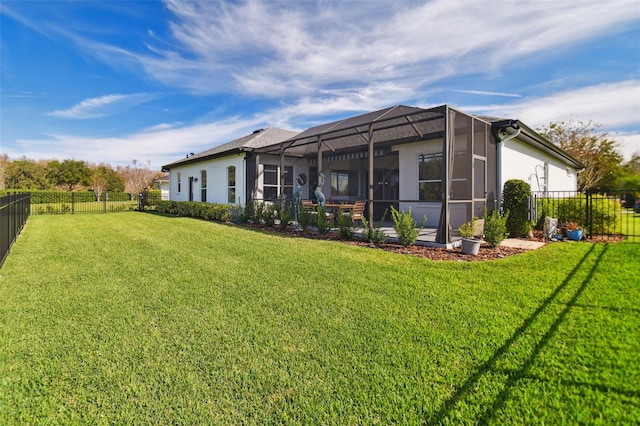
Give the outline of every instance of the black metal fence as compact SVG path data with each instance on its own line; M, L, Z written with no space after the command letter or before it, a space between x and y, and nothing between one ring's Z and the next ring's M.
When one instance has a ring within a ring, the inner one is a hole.
M10 250L11 247L20 233L28 219L30 214L30 193L14 193L5 195L0 197L0 267L1 267Z
M79 214L91 214L110 213L127 211L148 209L153 208L156 201L160 200L161 197L159 192L155 191L132 195L127 193L105 192L98 195L93 192L77 192L49 191L37 192L32 192L31 205L31 210L33 215Z
M529 200L529 218L535 223L537 229L543 229L545 217L557 218L559 227L571 223L583 228L587 239L612 241L623 240L640 242L640 206L636 206L636 200L640 200L640 197L636 198L636 194L640 194L640 189L634 190L615 191L602 194L590 191L579 192L573 191L558 191L534 192Z

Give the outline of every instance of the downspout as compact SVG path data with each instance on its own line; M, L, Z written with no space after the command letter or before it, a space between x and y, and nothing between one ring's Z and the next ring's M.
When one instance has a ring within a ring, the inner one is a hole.
M510 120L509 124L500 128L501 129L508 127L513 127L516 131L516 132L501 139L500 133L498 128L493 128L497 141L497 151L496 155L497 171L496 180L498 184L497 193L497 209L501 211L502 205L502 151L504 143L515 138L519 136L521 132L521 129L515 121Z

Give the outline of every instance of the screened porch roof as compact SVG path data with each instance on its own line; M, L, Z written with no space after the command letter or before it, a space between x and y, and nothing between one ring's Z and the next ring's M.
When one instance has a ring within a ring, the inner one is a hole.
M401 105L392 107L341 120L312 127L281 143L255 150L259 153L279 154L284 149L287 155L298 156L315 156L318 152L318 143L322 142L323 146L322 150L329 150L333 151L355 149L368 145L370 139L375 144L396 142L400 141L407 142L424 139L428 135L443 137L445 129L445 123L446 105L426 109Z

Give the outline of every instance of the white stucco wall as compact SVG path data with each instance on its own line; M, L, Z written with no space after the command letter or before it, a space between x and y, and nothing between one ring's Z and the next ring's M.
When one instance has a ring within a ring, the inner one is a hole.
M561 161L541 151L535 149L529 145L517 139L506 141L502 149L502 180L499 188L503 188L506 181L512 179L519 179L531 184L531 191L543 191L543 186L546 186L546 191L575 191L577 186L577 175L575 170L569 168ZM545 174L547 178L545 183Z
M170 199L174 201L189 201L189 177L193 177L199 180L193 184L193 201L201 201L201 191L202 187L201 176L201 170L207 170L207 197L206 201L212 203L228 203L227 194L228 189L227 176L227 168L230 166L236 166L236 204L244 204L246 200L245 187L246 189L245 178L246 174L245 167L245 153L241 153L228 156L172 168L170 171ZM178 173L181 173L181 188L178 192Z
M418 156L421 154L429 154L442 152L442 140L433 140L395 146L394 150L398 151L399 161L399 196L400 200L417 200L419 196L418 181ZM411 207L412 215L417 222L421 223L425 214L427 218L426 227L437 227L440 220L441 202L414 202L404 201L399 203L399 210L407 212Z
M235 203L244 206L248 198L252 198L252 194L246 194L246 188L247 162L245 153L240 153L223 157L175 167L170 170L170 199L174 201L189 201L189 177L193 177L199 180L193 184L193 201L202 201L201 196L201 170L207 170L207 197L206 202L226 204L228 187L227 176L227 167L236 166L236 198ZM260 155L258 174L258 190L255 196L262 199L263 172L263 164L280 165L280 160L278 156ZM305 173L309 179L309 169L306 160L286 158L285 165L294 167L294 192L296 188L295 179L300 173ZM308 184L301 187L302 198L309 198ZM177 173L181 173L181 190L178 191ZM252 157L249 161L256 161ZM255 182L250 182L251 187Z

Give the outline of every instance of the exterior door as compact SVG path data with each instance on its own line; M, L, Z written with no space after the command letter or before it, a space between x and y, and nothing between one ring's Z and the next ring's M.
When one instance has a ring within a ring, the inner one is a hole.
M392 205L395 209L399 209L399 173L398 169L394 168L392 169L374 169L374 220L379 221L385 213L387 211L385 218L388 221L391 217L390 207L391 209Z

